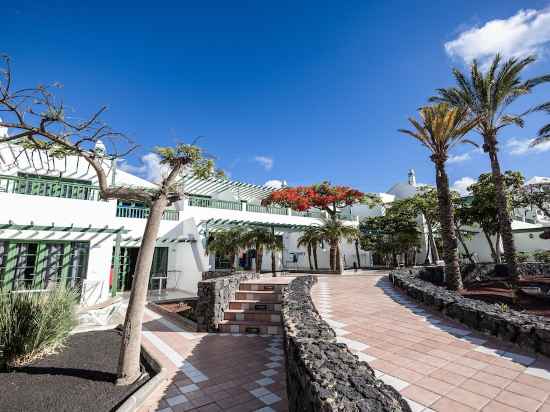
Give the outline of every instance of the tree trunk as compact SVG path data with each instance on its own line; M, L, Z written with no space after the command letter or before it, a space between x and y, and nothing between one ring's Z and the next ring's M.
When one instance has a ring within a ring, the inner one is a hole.
M357 240L355 240L355 245L357 261L357 268L360 269L361 267L360 255L359 248L359 241Z
M497 154L497 143L495 134L484 136L485 146L490 156L492 175L494 180L496 195L496 204L498 213L498 217L503 244L505 261L508 267L509 275L517 279L518 277L517 269L516 254L510 216L507 205L507 201L503 179Z
M471 264L475 264L475 262L471 254L470 253L468 248L465 242L461 232L459 228L455 226L455 232L457 236L457 237L461 244Z
M276 263L275 250L272 250L271 253L271 257L272 275L274 277L276 277Z
M235 271L236 268L235 267L236 254L234 253L230 253L229 257L230 261L230 269L231 271Z
M308 243L307 247L308 259L310 270L313 271L312 259L311 258L312 251L312 247L311 243Z
M317 244L313 244L313 245L312 249L314 262L315 270L318 271L318 265L317 248Z
M126 314L120 351L117 385L127 385L136 381L140 376L140 364L141 342L142 323L148 288L151 267L162 216L168 204L167 195L161 194L152 204L147 221L137 259L129 302Z
M496 263L500 264L501 263L502 263L500 247L501 240L500 242L501 236L500 232L497 232L495 242L495 249Z
M342 259L340 251L340 248L338 243L336 243L335 248L336 252L335 255L336 260L335 269L338 274L341 274L342 272Z
M487 241L489 245L491 253L492 258L495 263L497 263L497 257L493 242L492 241L489 234L484 230L482 230Z
M452 290L461 290L463 287L458 258L458 253L457 240L455 232L453 211L447 173L446 175L444 162L436 163L436 178L438 197L441 228L441 233L443 241L443 249L445 265L445 270L447 277L447 287Z
M263 252L262 247L258 246L257 245L256 252L256 271L257 273L261 273L262 264L263 258Z
M334 245L330 245L329 256L329 261L330 269L331 271L335 271L335 265L336 251L333 246Z
M426 223L427 223L428 231L428 239L430 243L430 249L432 253L432 264L437 264L437 263L440 259L438 250L435 241L433 233L433 228L432 223L427 220Z

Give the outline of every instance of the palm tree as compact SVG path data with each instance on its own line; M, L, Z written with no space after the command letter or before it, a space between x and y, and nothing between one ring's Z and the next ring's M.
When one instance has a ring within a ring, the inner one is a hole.
M321 242L321 234L318 226L310 226L303 230L302 235L298 238L297 247L307 247L308 259L310 268L313 272L313 269L318 270L317 249L318 244ZM312 255L314 261L312 265Z
M541 128L538 133L538 137L531 143L531 146L535 146L550 141L550 123ZM534 108L533 111L543 111L550 115L550 101L543 104Z
M272 242L272 232L265 228L260 227L256 227L244 233L243 238L243 245L247 248L254 248L256 252L256 272L259 273L261 272L263 257L264 249L266 246L270 247L270 242Z
M343 272L342 271L341 256L339 244L341 239L345 239L349 241L352 241L359 238L360 234L359 230L352 226L344 224L341 220L335 219L325 219L323 225L319 228L321 236L321 239L328 242L330 247L330 269L339 273Z
M452 200L445 165L449 155L449 150L460 143L474 143L464 139L464 135L477 125L478 120L470 118L467 108L457 107L451 109L447 103L441 103L436 105L420 108L421 123L413 118L409 118L410 123L414 126L414 131L400 129L399 131L413 137L430 150L431 154L430 158L435 165L440 219L444 249L445 270L447 275L447 281L449 289L458 290L463 289L458 257L457 237L455 232Z
M511 58L501 64L501 56L497 54L485 73L481 73L477 60L472 62L469 78L457 69L452 70L457 83L455 87L437 89L438 96L432 97L431 101L448 103L454 106L468 109L471 117L479 119L476 129L484 140L483 149L489 156L497 193L496 202L506 261L511 275L517 277L517 268L514 241L511 226L511 220L507 206L506 197L498 155L498 141L497 136L501 129L512 124L522 127L524 123L523 117L529 110L519 115L505 114L504 110L520 96L530 93L534 87L544 82L550 81L550 74L523 81L520 78L520 72L536 60L534 56L522 58Z
M271 250L271 259L272 273L274 278L276 275L276 257L275 253L284 249L283 240L281 236L275 234L274 231L268 231L269 235L266 244L266 249Z
M244 248L244 239L245 231L241 228L232 228L216 231L209 240L207 246L207 252L213 252L213 253L225 256L229 256L230 266L230 270L235 271L235 260L237 255Z

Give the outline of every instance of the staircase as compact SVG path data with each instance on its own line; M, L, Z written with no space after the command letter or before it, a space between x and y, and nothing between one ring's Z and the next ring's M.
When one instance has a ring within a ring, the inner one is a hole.
M225 333L237 333L271 335L280 335L282 330L281 321L281 313L282 289L288 284L289 278L265 278L263 279L241 282L239 291L235 292L235 300L231 301L229 305L229 309L224 312L224 319L219 325L220 332Z

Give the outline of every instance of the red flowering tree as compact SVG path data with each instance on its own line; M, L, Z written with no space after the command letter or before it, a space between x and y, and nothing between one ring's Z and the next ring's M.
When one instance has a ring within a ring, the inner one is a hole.
M364 193L346 186L334 186L325 181L324 183L308 186L299 186L292 188L286 188L272 192L262 203L264 206L274 204L300 211L304 211L313 208L317 208L326 211L332 219L335 219L338 211L343 207L357 203L364 199Z

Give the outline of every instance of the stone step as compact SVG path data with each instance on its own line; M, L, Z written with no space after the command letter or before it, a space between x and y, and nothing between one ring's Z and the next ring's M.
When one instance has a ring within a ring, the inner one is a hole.
M237 291L235 294L235 300L256 300L264 302L275 302L280 303L282 299L282 294L275 291Z
M240 291L274 291L279 293L288 285L284 284L276 284L260 283L249 282L245 283L240 283Z
M224 320L219 323L219 329L221 333L235 333L250 334L273 335L281 335L282 329L280 322L270 322L248 321Z
M252 299L253 300L243 299L238 299L229 302L229 310L245 310L256 311L275 312L279 312L281 309L281 303L277 301L263 301Z
M281 316L280 312L270 311L243 310L241 309L229 309L224 312L224 319L232 321L233 320L241 321L242 320L246 321L267 322L274 322L281 323Z

